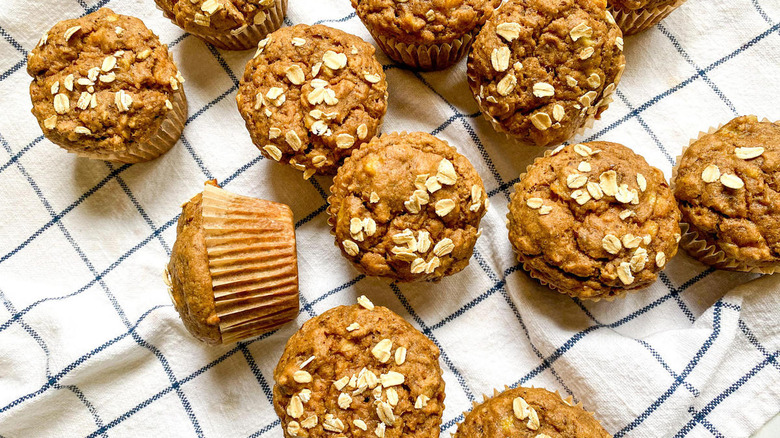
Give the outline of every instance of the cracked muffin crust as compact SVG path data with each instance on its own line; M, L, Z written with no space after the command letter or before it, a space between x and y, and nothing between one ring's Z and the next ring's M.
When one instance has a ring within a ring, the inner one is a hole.
M292 212L286 205L237 195L224 191L213 181L208 181L204 190L182 206L182 213L177 224L177 236L166 271L166 281L175 307L188 331L195 337L209 344L225 344L252 337L276 328L296 317L298 313L298 292L297 263Z
M755 268L762 270L772 270L780 266L780 151L780 124L766 121L760 122L756 116L743 116L734 119L716 131L702 136L685 150L677 166L674 182L674 193L682 213L682 220L703 240L724 254L729 262L719 267L743 270ZM702 259L696 251L689 251L693 257Z
M497 130L507 134L523 144L550 146L563 143L606 109L625 68L622 33L606 9L606 0L519 0L503 4L480 31L468 59L468 81L472 92L485 116Z
M466 53L476 33L500 4L500 0L351 0L358 16L387 55L397 62L416 68L427 70L436 70L445 68L455 63Z
M626 291L644 288L656 280L657 274L676 253L680 234L680 214L671 191L661 171L648 165L644 159L626 147L615 143L594 142L560 147L536 160L515 188L510 201L508 219L509 238L520 261L531 275L556 290L574 297L589 299L597 299L623 295Z
M397 438L406 437L438 437L444 405L445 385L439 363L439 349L427 338L398 315L384 307L375 306L364 296L360 296L357 305L336 307L308 321L289 340L274 373L274 407L282 422L285 437L332 437L336 436Z
M363 146L345 161L334 180L329 199L329 223L336 238L336 244L345 256L360 270L368 275L388 277L400 281L440 280L444 276L459 272L467 266L477 239L480 235L479 224L489 202L480 177L469 161L446 143L427 133L415 132L385 134Z
M381 64L374 58L375 48L356 36L322 25L298 25L280 29L261 42L255 56L247 65L236 99L241 113L254 143L266 157L290 165L304 173L304 178L308 179L316 173L332 175L347 156L377 134L387 109L387 84Z
M184 30L220 48L234 50L243 50L250 49L269 33L281 27L286 10L287 0L155 0L157 5L169 19Z
M454 436L456 438L551 438L562 437L573 438L610 438L609 433L601 426L592 413L588 412L578 405L573 407L569 401L563 400L560 395L541 388L521 388L507 389L500 393L494 390L494 396L479 404L475 403L474 407L465 417Z
M81 18L62 21L47 32L28 56L27 71L33 79L30 90L33 107L32 111L47 138L70 152L86 157L131 163L153 159L169 150L178 139L186 116L186 102L181 84L183 80L166 46L137 18L116 14L109 9L103 8Z

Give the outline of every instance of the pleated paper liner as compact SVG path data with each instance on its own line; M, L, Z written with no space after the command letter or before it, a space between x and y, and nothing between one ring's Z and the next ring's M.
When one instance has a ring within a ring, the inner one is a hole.
M409 44L399 42L395 38L382 35L367 26L369 31L383 51L394 61L416 69L427 71L441 70L450 67L461 59L468 51L480 28L476 28L463 36L449 43L427 45Z
M469 410L462 413L464 420L458 423L457 422L458 429L465 421L466 417L477 407L500 395L505 392L514 389L505 385L503 390L500 391L494 387L492 396L488 396L487 394L482 394L483 399L482 402L472 401L472 408ZM554 392L546 390L558 396L562 402L572 407L579 408L591 415L595 420L595 413L585 410L581 402L574 404L572 395L565 398L556 390ZM530 386L529 389L537 389L533 386ZM508 415L513 415L513 413L509 411ZM450 435L454 437L455 433ZM547 389L543 388L539 388L542 389Z
M291 210L285 205L233 194L212 185L207 184L203 193L203 224L216 310L223 343L228 343L255 336L274 329L296 317L299 309L298 274L293 218Z
M608 5L608 10L612 13L613 17L625 36L633 35L646 30L658 23L683 4L687 0L679 0L674 3L664 7L649 9L640 9L636 10L620 9Z
M513 247L516 257L522 268L532 278L536 280L541 284L549 288L554 291L566 295L570 295L551 284L530 267L525 261L521 259L520 254ZM625 298L628 293L637 293L650 285L646 285L638 288L621 290L617 293L609 296L587 297L576 297L582 300L597 302L603 299L609 302L619 299ZM527 166L526 172L519 175L518 180L522 181L530 170L536 165L537 161L543 158L550 157L555 149L547 149L542 156L535 158L533 163ZM506 225L508 230L510 225L509 218L511 213L507 213L507 218ZM516 192L513 192L512 197L516 196Z
M218 36L202 34L195 32L189 32L197 37L221 49L238 51L252 49L256 48L259 41L263 39L269 34L280 28L283 24L287 9L288 0L275 0L274 7L264 11L267 15L266 19L261 23L248 26L240 31ZM175 16L171 11L167 10L162 0L155 0L158 9L162 10L166 18L170 20L179 27L184 28L184 26L177 23Z
M123 163L138 163L152 160L168 152L178 141L184 128L188 113L186 96L181 86L171 101L173 108L168 111L158 131L147 140L130 144L125 151L120 152L100 151L68 151L81 157Z
M768 267L756 267L730 257L723 252L717 244L709 240L704 234L699 232L692 224L681 222L682 237L679 244L690 256L705 264L719 269L762 274L773 274L780 266ZM672 170L672 176L670 184L671 189L674 193L679 166L686 151L691 145L706 135L710 135L721 129L725 124L721 124L716 127L711 127L705 132L700 132L696 138L690 140L688 146L684 147L676 159L676 163ZM760 122L771 122L765 118Z

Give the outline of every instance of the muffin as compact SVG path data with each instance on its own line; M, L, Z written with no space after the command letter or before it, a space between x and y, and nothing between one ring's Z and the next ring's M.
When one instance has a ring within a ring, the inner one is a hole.
M476 34L500 4L502 0L450 0L446 1L418 0L397 1L387 0L351 0L357 14L384 52L395 61L415 69L428 70L437 70L446 68L457 62L468 50Z
M477 37L468 59L468 83L484 115L498 131L506 134L524 145L550 146L560 144L592 124L607 107L625 68L622 33L605 9L607 0L517 0L505 3L486 24Z
M510 201L508 219L509 238L520 261L531 276L559 292L582 299L610 299L647 286L654 282L668 260L676 254L680 233L680 213L662 172L651 166L641 157L622 145L604 142L594 142L560 147L535 161L516 185Z
M403 282L426 280L439 281L442 277L459 272L467 266L477 239L480 235L479 224L489 202L480 177L469 161L446 143L427 133L415 132L411 133L391 133L373 139L353 154L339 170L334 180L329 199L329 221L338 246L344 255L361 271L371 276L380 276Z
M259 41L283 25L287 7L287 0L155 0L156 4L173 23L204 41L221 49L234 50L247 50L255 47Z
M495 391L492 398L485 397L484 403L475 404L471 412L467 413L463 422L459 424L455 438L551 438L556 437L579 438L609 438L610 434L604 429L592 413L586 411L579 405L574 406L568 401L563 400L560 395L541 388L527 388L519 387L501 392Z
M106 7L80 18L62 21L47 32L28 56L27 71L33 79L30 90L34 114L45 136L54 143L78 156L125 163L133 163L151 160L167 152L179 140L187 115L187 108L182 78L166 46L137 18L116 14Z
M398 315L386 308L373 305L366 297L360 296L358 305L336 307L308 321L289 340L274 373L273 403L281 422L285 437L330 437L435 438L439 436L445 396L445 385L439 363L439 350L432 342Z
M356 36L322 25L301 25L279 29L261 42L254 58L247 63L236 100L252 140L265 157L290 165L304 173L304 178L308 179L316 173L332 175L347 156L378 133L387 108L387 85L382 67L374 57L375 48Z
M683 229L687 228L682 245L692 256L709 265L724 269L765 273L773 273L780 265L780 152L780 123L761 121L755 116L744 116L736 118L720 128L703 134L686 149L678 161L673 179L673 191L682 213Z
M632 35L643 31L653 26L668 16L672 12L683 4L686 0L608 0L608 6L615 20L625 36Z
M193 336L210 344L225 344L256 336L276 328L296 317L299 309L296 247L292 212L287 205L233 194L223 190L214 181L206 182L204 193L197 195L184 205L177 227L177 236L166 272L170 295L185 326Z

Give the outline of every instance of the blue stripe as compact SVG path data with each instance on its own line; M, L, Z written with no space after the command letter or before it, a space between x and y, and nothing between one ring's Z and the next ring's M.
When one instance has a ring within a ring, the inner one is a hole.
M153 232L156 228L156 226L150 217L140 204L135 196L121 177L117 175L116 180L133 205ZM172 252L169 246L162 237L162 236L158 234L157 239L168 255ZM114 170L114 166L111 163L105 162L106 167L108 168L110 172Z
M694 369L698 364L701 359L707 352L720 334L721 326L722 301L715 302L713 317L713 330L711 334L700 348L680 375L680 379L676 379L674 383L655 401L641 414L635 419L614 435L614 438L621 438L638 426L654 412L667 400L671 397L684 380Z
M474 395L459 370L454 365L431 330L417 314L415 310L411 306L405 296L395 282L391 283L390 287L393 292L407 312L416 322L420 327L422 332L431 339L431 340L440 350L442 360L454 375L468 399L472 402L476 400Z
M688 53L684 49L675 36L661 23L656 26L661 32L664 35L668 38L677 51L690 66L700 73L703 80L727 106L735 117L739 115L734 105L708 76L700 68L693 60Z
M780 349L763 360L751 369L748 373L741 377L720 394L711 401L700 411L695 413L693 418L679 431L675 434L675 438L680 438L686 436L694 426L709 415L716 407L750 380L769 364L774 362L780 353Z

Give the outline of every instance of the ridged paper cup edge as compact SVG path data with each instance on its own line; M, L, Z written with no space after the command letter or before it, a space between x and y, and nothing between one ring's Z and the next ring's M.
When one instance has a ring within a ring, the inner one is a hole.
M214 186L207 185L203 193L203 224L214 296L216 314L220 319L219 325L223 344L229 343L256 336L279 327L298 316L299 302L297 256L292 212L283 204L233 194ZM275 208L278 216L272 217L267 213Z
M383 35L367 26L369 31L385 54L393 60L414 69L428 71L443 70L455 64L467 53L480 29L478 27L449 43L426 45L401 43L392 37Z
M679 0L672 4L658 8L648 9L628 10L620 9L610 6L607 7L625 36L634 35L650 28L665 18L682 5L687 0Z

